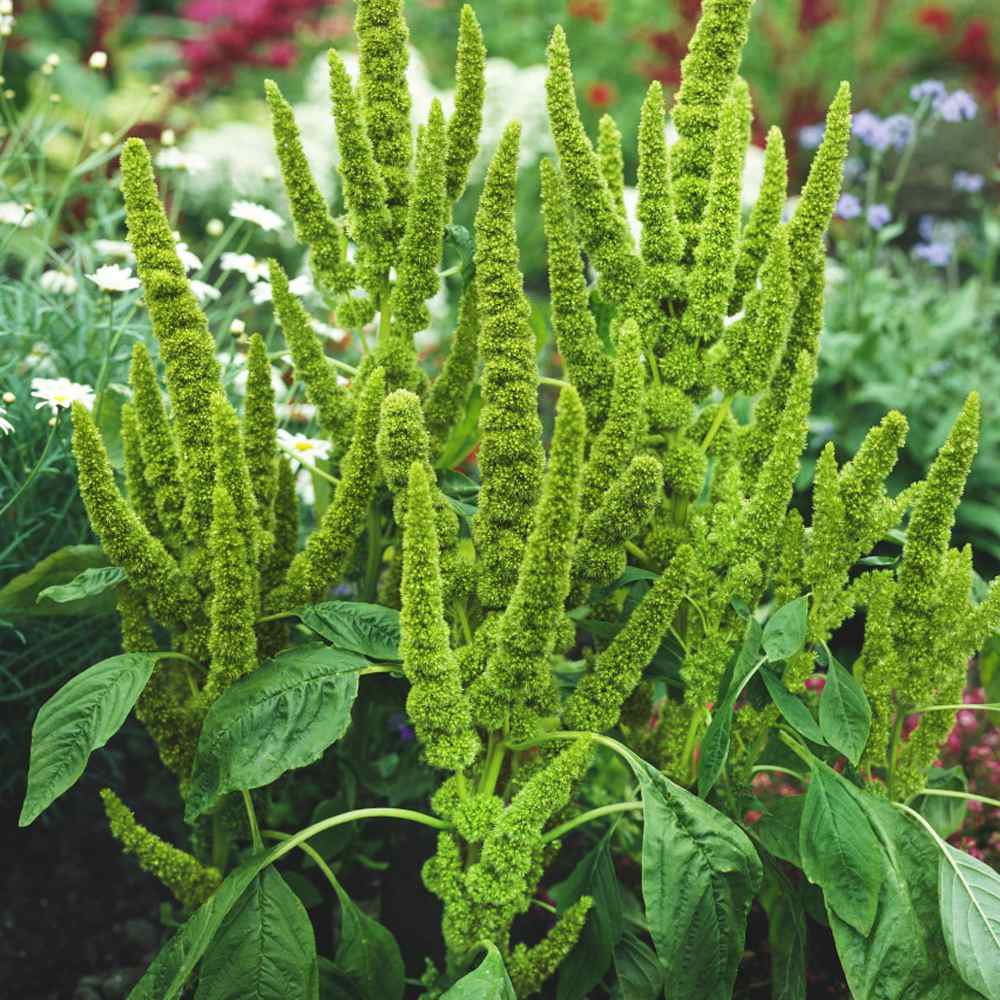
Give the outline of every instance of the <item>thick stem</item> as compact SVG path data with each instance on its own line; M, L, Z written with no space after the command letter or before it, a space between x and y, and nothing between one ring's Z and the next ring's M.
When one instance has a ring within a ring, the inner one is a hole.
M561 837L573 829L586 823L606 815L629 811L640 810L644 807L641 801L615 803L592 809L573 818L545 833L542 838L542 843L548 843Z

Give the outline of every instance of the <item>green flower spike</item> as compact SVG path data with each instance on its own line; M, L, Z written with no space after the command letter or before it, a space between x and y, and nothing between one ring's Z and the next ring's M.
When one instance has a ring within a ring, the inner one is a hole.
M358 0L354 25L359 47L360 77L358 89L371 146L387 195L386 203L390 216L390 227L387 234L392 248L397 247L404 233L411 186L410 169L413 141L410 121L411 100L406 78L409 34L403 14L403 0Z
M540 990L542 986L556 971L575 946L583 930L589 912L594 902L591 896L583 896L567 909L542 941L529 949L523 944L516 945L508 961L510 976L517 996L528 997Z
M807 421L816 366L815 356L804 351L800 356L785 402L785 410L780 420L771 451L761 468L748 503L738 518L736 560L754 559L764 565L774 557L775 546L793 490L794 481L799 469L799 460L806 443ZM759 592L751 602L746 594L739 595L750 604L754 604Z
M277 488L277 462L275 396L271 377L272 371L263 339L258 333L251 337L247 361L247 377L246 397L242 430L242 443L256 504L258 521L267 533L272 531L274 519L274 501Z
M780 359L771 378L768 388L755 406L752 423L741 433L739 445L741 470L745 487L749 489L753 486L767 457L770 453L787 407L789 393L802 351L816 358L823 322L824 293L825 283L824 272L825 258L821 248L818 244L814 249L806 274L807 280L802 288Z
M731 93L723 105L719 119L718 138L703 220L698 232L698 240L694 255L694 265L689 279L688 304L684 317L684 327L690 341L712 344L723 332L723 322L734 283L740 220L740 196L743 166L747 145L745 118L747 88L743 80L737 80Z
M611 301L620 305L631 301L639 279L640 261L634 250L628 225L623 216L619 215L601 170L601 163L590 142L579 115L568 47L562 26L556 26L548 48L549 75L546 82L550 127L560 159L562 173L573 204L576 223L583 246L601 277L601 283Z
M160 525L153 492L146 479L140 443L140 437L135 409L130 403L124 403L121 409L121 438L123 449L126 493L130 504L149 533L158 538L162 538L163 532Z
M141 140L133 138L125 142L121 158L122 180L129 239L136 257L137 269L154 332L160 344L160 355L166 367L166 380L182 459L181 476L185 491L184 523L190 538L205 541L210 527L214 473L210 403L219 386L220 370L215 354L215 345L206 320L188 284L185 268L178 258L170 224L159 200L149 154Z
M409 472L403 550L401 633L401 652L404 672L411 685L406 707L430 765L458 772L471 763L480 747L473 728L468 703L462 691L458 665L449 645L449 628L444 618L441 580L430 478L423 462L414 461Z
M662 466L653 456L639 456L634 459L622 475L613 482L595 510L587 517L575 552L573 576L573 592L582 602L587 586L607 585L619 577L627 565L624 544L636 535L649 518L662 495Z
M500 728L508 707L523 702L540 714L554 712L558 701L549 670L549 658L554 648L557 627L569 589L571 564L579 514L580 483L585 434L585 415L577 392L569 385L560 393L550 457L533 530L526 548L513 596L499 623L497 648L475 690L473 700L478 722L486 728Z
M274 507L273 542L267 553L261 572L261 607L269 611L282 610L274 601L274 595L285 579L290 565L298 549L299 533L299 519L298 502L295 490L295 476L288 458L280 455L277 461L277 483ZM257 628L259 653L261 657L271 656L288 645L288 621L280 620L260 624Z
M614 206L620 217L627 220L624 196L624 163L622 151L622 135L613 117L608 113L601 117L599 124L597 152L602 173Z
M204 866L188 853L172 846L139 824L132 813L110 789L104 788L100 793L108 819L112 835L120 841L125 851L135 856L141 868L151 873L163 883L187 909L196 909L217 889L223 879L220 872L214 868Z
M351 236L368 258L366 271L359 276L367 290L376 297L380 294L394 257L390 228L393 224L387 207L388 191L376 160L372 142L348 73L339 54L332 48L329 55L331 97L340 156L339 169L342 181L344 198L348 211Z
M643 432L643 390L645 382L645 370L638 327L632 319L622 326L618 339L614 370L614 383L610 407L601 431L593 441L584 473L581 507L585 517L597 508L614 482L620 477L631 460Z
M290 564L285 585L277 590L271 601L275 610L284 610L317 601L342 575L365 525L367 511L375 491L378 464L375 444L381 403L385 390L385 375L382 369L375 369L366 381L359 398L353 438L341 465L341 476L330 505L324 513L320 524L308 539L305 549L297 554Z
M117 590L116 609L118 613L123 652L157 652L158 646L151 627L147 604L142 595L124 581Z
M475 377L479 356L479 333L480 325L477 282L471 281L462 295L457 324L449 353L440 372L432 384L424 404L424 419L430 439L433 458L440 452L454 427L462 415Z
M551 315L558 349L569 379L578 390L586 410L589 430L596 432L604 422L611 401L612 383L612 367L599 338L595 319L589 308L588 291L580 250L574 230L571 212L562 178L550 160L544 158L540 164L545 234L548 245L548 265L551 294Z
M730 93L738 71L741 53L748 37L751 0L704 0L701 18L682 64L682 84L676 96L673 117L678 133L678 140L672 151L673 183L676 211L686 242L685 256L692 259L702 217L709 196L709 180L718 151L723 144L717 135L723 105Z
M256 566L252 561L246 528L224 482L220 479L215 488L212 532L210 538L212 589L209 644L211 665L205 687L205 696L209 702L214 701L232 683L257 667L257 641L254 626L258 613L258 582Z
M901 657L910 662L913 672L918 675L931 666L928 661L934 638L933 613L940 601L940 577L958 505L978 446L980 414L979 394L971 393L928 474L926 486L911 514L901 563L897 573L896 625L897 641Z
M534 888L530 877L537 869L537 858L542 848L541 834L549 819L568 804L574 787L587 770L591 755L591 739L582 736L534 774L515 796L484 841L479 862L471 866L466 873L466 885L471 900L477 905L482 936L494 939L506 931L512 918L528 907Z
M152 360L143 344L139 341L134 345L129 376L145 478L151 490L162 532L160 536L169 550L176 556L182 552L185 542L182 520L184 493L178 472L179 466L176 443L166 415Z
M445 160L446 146L445 121L440 103L436 98L432 103L427 126L422 131L418 151L415 181L397 266L398 278L391 297L391 337L396 343L395 351L384 357L390 387L398 387L397 378L388 361L398 351L410 362L397 377L409 377L416 358L412 336L429 325L430 317L425 302L437 293L440 283L438 271L441 261L445 220ZM385 345L380 342L379 353L380 358Z
M473 533L479 561L478 596L485 609L503 609L513 592L539 491L544 457L540 441L541 426L537 410L538 377L535 360L535 337L529 322L530 309L523 291L514 217L520 125L515 122L507 126L489 169L476 216L475 260L479 292L480 348L483 360L479 463L483 482Z
M807 263L810 250L820 241L828 226L841 190L844 166L851 134L851 93L849 85L845 81L840 86L827 114L824 138L812 164L800 201L790 224L789 239L794 282L800 290L804 280L803 266Z
M643 261L649 268L659 268L679 263L683 250L683 239L675 213L672 189L670 152L666 142L663 88L658 80L650 84L642 107L639 130L638 217L642 225L641 250Z
M313 327L309 315L296 297L290 292L287 275L277 260L270 260L269 272L275 309L292 356L295 377L305 385L308 398L317 408L320 425L340 450L347 447L352 432L353 412L353 401L346 387L339 385L335 371L326 358L322 342Z
M656 652L673 621L687 587L693 561L693 552L690 546L681 546L666 569L632 613L625 626L599 656L595 665L583 678L564 706L562 716L565 724L570 728L601 732L611 728L618 722L623 705L641 681L643 671Z
M486 51L480 26L472 8L467 3L461 10L456 65L455 108L447 127L446 180L446 195L448 204L452 204L460 198L465 188L469 170L478 150L483 120L483 109L485 97L485 69Z
M299 130L291 107L274 81L265 80L265 91L271 114L275 145L298 239L309 247L311 268L320 287L334 296L349 294L355 284L354 270L347 258L347 238L334 220L318 187L302 147Z
M147 596L153 616L167 625L184 628L197 616L199 603L197 595L161 542L149 533L136 514L118 492L109 460L93 418L82 404L73 405L73 449L78 469L78 486L92 527L110 561L125 570L133 586Z
M774 230L770 249L761 271L761 287L751 292L746 301L746 315L726 328L722 342L727 354L724 364L724 392L730 396L739 393L754 395L769 383L773 369L783 349L792 318L794 299L792 290L787 228L780 225Z
M238 418L233 408L220 390L212 400L211 409L214 431L214 443L216 463L216 481L224 485L234 506L243 534L248 538L251 563L255 565L264 547L262 532L257 513L258 507L243 446L243 439ZM213 490L213 527L216 496Z
M760 193L752 210L746 227L741 235L734 285L727 312L732 316L739 311L747 294L754 288L757 276L771 245L772 235L779 224L787 196L787 184L788 168L784 140L779 128L773 127L768 134Z

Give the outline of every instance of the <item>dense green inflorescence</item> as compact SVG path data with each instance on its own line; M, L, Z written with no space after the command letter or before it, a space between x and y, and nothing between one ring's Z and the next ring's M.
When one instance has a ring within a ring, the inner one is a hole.
M238 415L221 384L213 339L184 276L143 144L130 139L121 158L127 220L158 348L135 347L122 429L127 497L122 495L93 417L78 403L72 411L80 493L105 554L128 575L117 596L126 650L177 654L154 668L136 709L186 797L196 785L201 724L247 689L261 663L300 639L288 622L337 594L399 609L399 659L360 671L402 685L420 754L441 780L424 820L441 831L423 882L442 902L446 968L433 988L456 981L484 941L497 947L519 996L535 995L596 924L590 894L569 903L538 942L520 942L520 919L550 882L549 867L568 830L636 803L616 803L579 818L574 802L596 745L623 750L608 734L655 762L648 774L635 770L643 796L670 797L680 839L686 798L656 770L702 795L696 804L726 851L747 820L751 775L781 739L808 761L850 759L849 777L902 804L920 793L960 701L968 659L1000 623L1000 584L975 588L971 552L950 547L955 513L978 446L980 399L972 393L923 482L889 492L908 424L890 411L849 458L826 446L814 468L810 505L796 498L823 325L825 232L838 197L851 126L849 87L839 88L798 206L786 223L787 161L781 132L769 132L760 195L745 214L742 187L753 108L739 68L752 0L706 0L670 114L679 138L669 147L663 87L650 85L638 119L638 238L626 214L623 135L608 115L592 141L580 116L566 35L557 27L550 42L547 105L557 157L539 164L558 378L542 378L516 236L521 125L508 123L486 173L471 235L449 224L477 151L485 91L485 44L471 8L460 13L454 114L433 101L427 121L413 127L403 0L359 0L360 79L356 87L336 51L328 59L344 217L335 216L309 169L292 109L272 82L265 88L293 220L330 313L368 348L358 370L332 359L278 261L269 264L276 319L331 452L332 497L303 532L292 464L280 451L266 338L249 338L245 405ZM216 888L220 874L143 830L112 792L103 793L113 833L189 907ZM434 379L416 350L443 280L459 305L452 343ZM847 690L862 725L844 750L828 731L830 705ZM797 648L775 655L766 631L782 612L799 623ZM840 631L852 616L863 616L861 655L841 667ZM826 670L828 701L799 700L812 673ZM446 239L474 257L441 274ZM549 389L559 390L549 441ZM218 805L212 827L233 825Z

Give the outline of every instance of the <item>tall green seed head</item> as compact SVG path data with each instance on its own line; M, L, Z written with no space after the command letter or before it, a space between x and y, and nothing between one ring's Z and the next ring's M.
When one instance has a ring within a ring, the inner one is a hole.
M470 166L479 148L479 138L482 127L485 95L485 69L486 51L480 26L472 8L466 3L461 10L455 76L455 109L448 123L447 133L446 174L446 195L449 204L458 200L464 191Z

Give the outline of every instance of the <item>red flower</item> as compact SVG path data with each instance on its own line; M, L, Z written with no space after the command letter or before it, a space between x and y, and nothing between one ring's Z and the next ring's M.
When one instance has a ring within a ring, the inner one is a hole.
M833 18L837 13L836 0L800 0L799 19L799 30L805 32L819 27Z
M590 84L587 89L586 96L587 101L594 107L598 109L604 109L610 106L614 101L616 96L613 86L605 82L600 81Z
M993 55L991 49L989 34L989 26L981 17L971 21L967 26L961 40L954 50L955 56L959 61L982 70L987 70L993 65Z
M944 7L936 5L929 5L919 9L916 13L917 22L943 35L950 33L955 25L952 13Z

